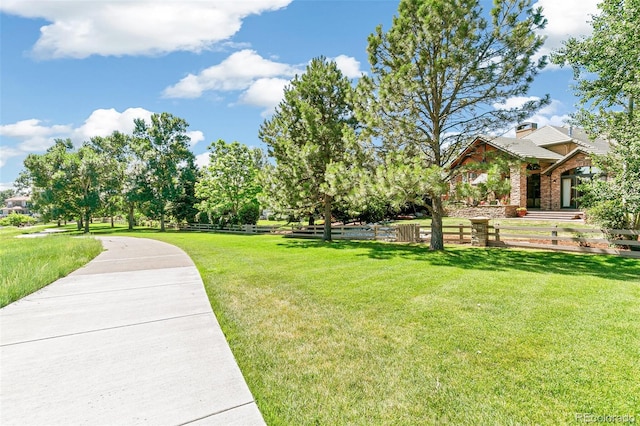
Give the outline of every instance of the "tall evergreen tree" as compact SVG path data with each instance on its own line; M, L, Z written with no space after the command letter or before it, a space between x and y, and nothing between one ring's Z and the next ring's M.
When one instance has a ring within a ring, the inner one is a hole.
M284 99L278 106L273 116L261 126L259 136L268 147L268 155L275 159L275 165L270 169L264 190L272 196L270 205L284 207L297 215L312 215L317 211L321 211L325 222L323 240L331 241L332 205L341 190L328 180L330 170L338 164L352 164L351 157L358 148L353 137L357 122L354 116L351 98L353 89L350 81L341 73L335 62L320 57L312 60L304 74L295 77L285 89Z
M393 176L396 181L421 182L415 190L424 190L431 200L431 249L443 249L442 219L444 212L441 198L449 180L448 163L470 137L508 127L526 118L548 102L548 98L530 101L517 108L499 107L511 98L525 95L536 74L546 65L546 59L533 60L544 40L534 32L546 25L540 9L532 9L533 0L495 0L489 15L483 13L478 0L402 0L389 32L383 32L380 25L369 38L368 52L373 75L361 79L358 89L358 115L374 136L382 141L384 152L393 153L393 161L385 160L385 173ZM404 192L415 198L414 190L396 185L388 185L399 190L389 195L399 197ZM401 175L404 171L410 174L404 180Z

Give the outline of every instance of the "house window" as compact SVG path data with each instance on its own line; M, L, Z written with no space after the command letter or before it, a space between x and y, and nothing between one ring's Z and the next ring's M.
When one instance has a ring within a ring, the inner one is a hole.
M561 178L561 208L578 209L579 207L579 198L584 194L576 188L582 181L594 179L592 178L601 172L597 167L589 166L583 166L568 170L562 173Z
M462 175L462 181L465 183L469 183L474 181L478 176L479 175L475 172L467 172Z

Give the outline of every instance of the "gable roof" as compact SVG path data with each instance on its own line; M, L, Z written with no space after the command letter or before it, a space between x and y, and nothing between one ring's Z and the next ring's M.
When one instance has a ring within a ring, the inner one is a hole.
M562 155L538 146L526 139L520 139L516 138L482 135L475 138L459 152L461 153L449 163L449 167L456 167L460 161L462 161L474 145L480 142L485 143L522 160L529 159L547 160L556 162L561 159Z
M543 147L551 146L556 144L573 142L587 151L596 154L606 154L609 150L609 142L601 138L597 138L592 141L583 129L575 127L568 127L547 125L536 130L523 138L530 140L538 146Z
M525 138L522 139L506 137L498 137L482 135L479 139L495 147L522 159L533 158L541 160L560 160L563 156L535 144L531 141Z
M12 197L5 199L5 202L12 201L30 201L30 197L28 196L16 196Z
M606 154L610 148L609 142L601 138L590 140L584 129L558 126L546 125L521 138L481 135L472 140L448 166L456 167L465 157L473 145L479 142L483 142L522 160L533 159L554 162L554 166L561 164L578 152L601 155ZM546 148L560 143L574 143L578 146L568 154L564 156Z

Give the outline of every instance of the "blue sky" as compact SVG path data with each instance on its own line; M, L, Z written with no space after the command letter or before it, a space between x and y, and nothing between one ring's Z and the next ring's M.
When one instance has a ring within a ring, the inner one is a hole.
M335 60L346 75L354 79L369 71L366 49L367 37L379 23L388 30L399 1L379 0L247 0L239 1L199 0L3 0L0 4L0 189L10 187L22 168L24 158L30 153L43 153L58 138L71 138L77 145L93 136L110 134L114 129L130 133L135 117L147 118L153 113L166 111L183 118L190 124L193 151L202 162L206 159L207 146L215 140L238 141L250 146L263 147L258 137L258 128L281 98L283 86L297 73L301 73L312 58L322 55ZM549 23L543 34L547 36L544 53L556 48L570 35L589 34L589 15L596 13L596 0L539 0ZM549 92L553 103L531 119L541 124L562 124L574 110L575 99L570 88L572 82L570 70L551 67L540 74L529 95L539 97ZM491 0L481 0L489 8Z

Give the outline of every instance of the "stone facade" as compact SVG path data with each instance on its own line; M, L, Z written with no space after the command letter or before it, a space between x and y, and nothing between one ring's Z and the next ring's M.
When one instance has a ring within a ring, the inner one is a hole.
M522 207L526 207L527 203L527 176L526 163L521 163L518 165L510 167L510 183L511 187L510 198L512 204Z

